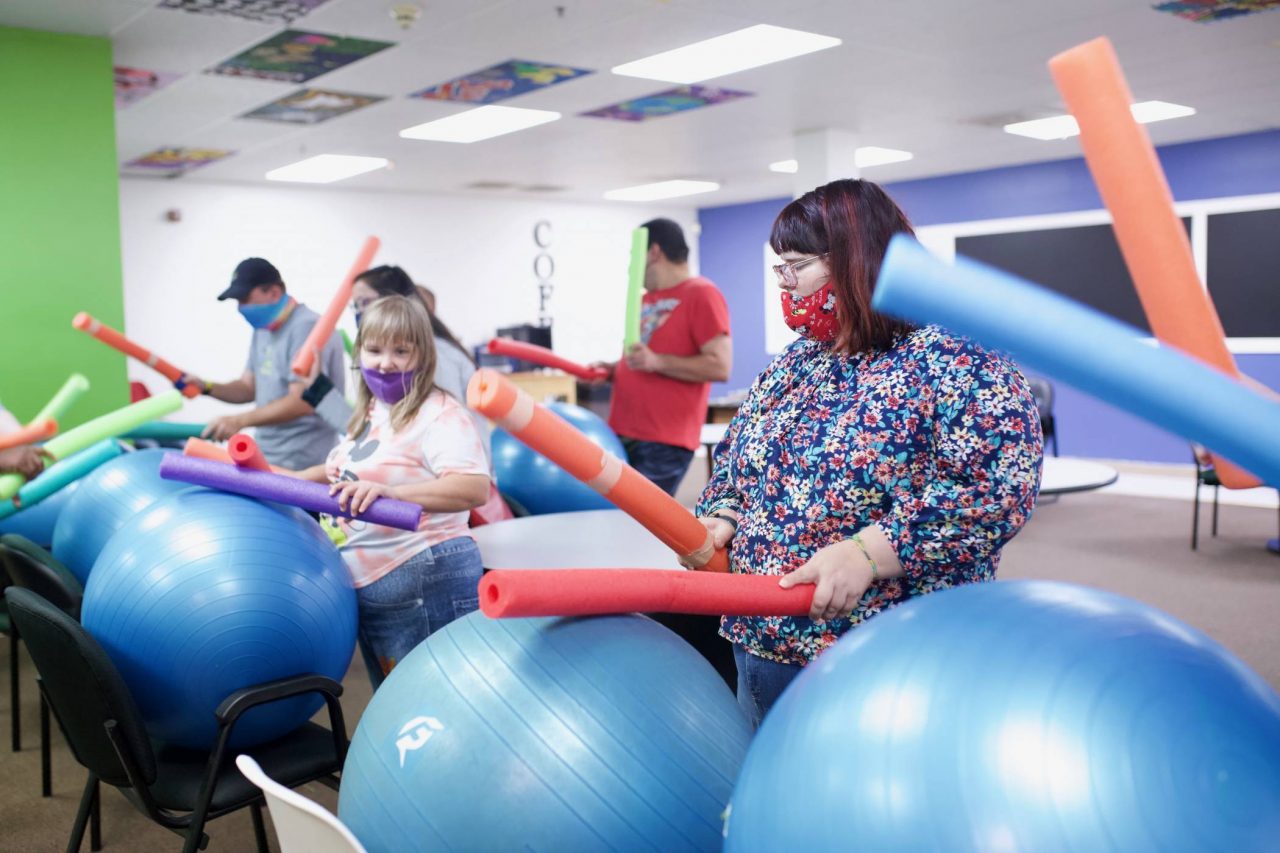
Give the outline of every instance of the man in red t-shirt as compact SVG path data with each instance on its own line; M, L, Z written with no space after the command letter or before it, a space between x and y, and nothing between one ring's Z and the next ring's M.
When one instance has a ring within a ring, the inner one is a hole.
M670 494L675 493L700 442L700 428L705 421L711 382L728 380L732 358L728 308L722 294L709 279L689 275L688 248L682 229L676 222L666 218L647 221L648 239L641 321L641 342L632 346L621 361L607 365L614 386L608 424L621 437L631 465Z

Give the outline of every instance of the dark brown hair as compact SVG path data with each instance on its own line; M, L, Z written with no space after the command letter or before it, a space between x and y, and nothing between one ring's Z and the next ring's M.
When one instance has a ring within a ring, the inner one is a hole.
M897 233L915 234L907 218L892 199L877 185L868 181L843 179L816 188L787 205L774 221L769 242L775 253L825 254L836 299L836 311L839 329L834 345L834 350L847 354L889 348L896 337L914 329L911 324L872 310L871 302L875 284L890 238Z
M443 339L460 351L474 364L474 360L467 349L447 326L436 315L418 287L401 267L390 265L382 265L367 270L356 277L356 281L362 282L371 288L381 297L395 295L419 299L426 308L434 336L438 339Z

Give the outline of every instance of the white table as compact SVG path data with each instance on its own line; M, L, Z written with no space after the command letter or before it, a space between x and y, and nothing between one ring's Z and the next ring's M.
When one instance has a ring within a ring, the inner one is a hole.
M1045 456L1039 495L1054 495L1098 489L1113 484L1118 478L1119 474L1115 468L1105 464L1089 460L1066 457Z
M632 518L619 509L579 511L526 517L480 526L472 531L479 546L485 568L522 569L572 568L651 568L683 570L676 561L675 553Z

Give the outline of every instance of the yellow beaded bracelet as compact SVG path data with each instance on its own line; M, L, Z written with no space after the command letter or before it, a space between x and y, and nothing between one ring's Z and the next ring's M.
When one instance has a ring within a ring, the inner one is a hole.
M878 582L880 578L877 565L875 561L871 556L863 541L861 539L859 534L854 534L851 538L851 540L861 552L868 562L870 566L872 575L872 582Z

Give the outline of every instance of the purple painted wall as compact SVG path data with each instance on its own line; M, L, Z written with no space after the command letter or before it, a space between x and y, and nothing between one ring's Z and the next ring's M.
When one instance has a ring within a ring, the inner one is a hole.
M1071 159L887 184L887 188L917 226L1096 209L1103 207L1083 159ZM769 361L763 345L763 308L760 296L761 252L775 215L790 199L780 198L751 203L700 209L700 270L720 286L729 304L734 332L734 367L729 382L714 387L712 396L747 387ZM1166 146L1157 150L1175 198L1180 201L1280 192L1280 130ZM1059 382L1055 411L1062 455L1164 462L1189 462L1187 442ZM1236 360L1242 371L1273 388L1280 389L1280 355L1239 355Z

